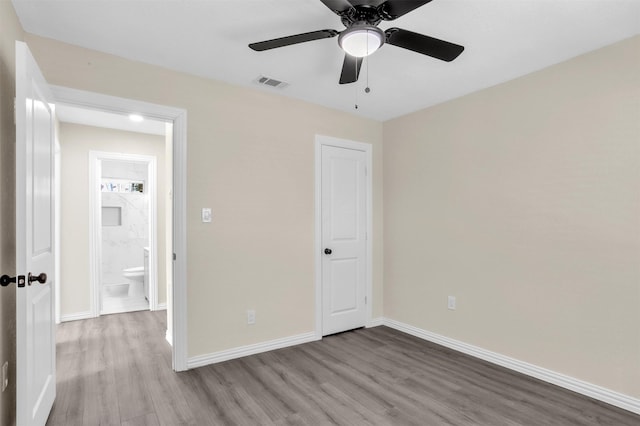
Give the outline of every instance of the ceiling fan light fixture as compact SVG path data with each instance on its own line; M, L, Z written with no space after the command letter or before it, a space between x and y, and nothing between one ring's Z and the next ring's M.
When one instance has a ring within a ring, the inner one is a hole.
M341 48L348 54L355 57L364 57L370 55L380 48L384 44L385 36L383 31L374 26L365 25L367 26L354 26L342 32L338 38L338 42Z

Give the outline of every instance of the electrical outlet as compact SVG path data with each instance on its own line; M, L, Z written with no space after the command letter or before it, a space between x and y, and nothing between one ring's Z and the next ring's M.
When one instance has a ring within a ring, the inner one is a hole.
M255 310L248 310L247 313L247 323L248 325L252 325L255 324L256 320L256 314Z
M448 304L447 306L449 310L455 310L456 308L456 297L454 296L448 296Z
M2 367L2 391L3 393L6 389L8 385L8 362L5 362Z

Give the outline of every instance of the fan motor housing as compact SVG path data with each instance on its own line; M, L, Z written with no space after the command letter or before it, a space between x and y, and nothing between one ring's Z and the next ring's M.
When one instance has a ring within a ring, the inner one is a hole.
M382 17L379 8L371 5L359 5L353 7L340 17L344 26L349 28L355 25L364 25L377 26L382 21Z

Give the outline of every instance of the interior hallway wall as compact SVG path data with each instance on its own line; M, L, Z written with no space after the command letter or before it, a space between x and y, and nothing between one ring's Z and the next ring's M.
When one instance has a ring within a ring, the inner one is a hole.
M0 1L0 165L0 229L0 274L15 275L15 150L14 100L15 96L15 40L23 41L24 32L18 20L12 5L7 1ZM9 364L9 387L0 396L0 425L15 425L15 378L16 358L15 287L13 286L0 289L0 367L6 360Z
M157 163L157 198L158 292L158 303L166 303L166 272L163 261L165 251L165 212L166 204L164 175L165 171L165 137L61 122L59 128L61 152L61 247L60 260L61 264L60 293L61 318L89 313L91 305L90 293L89 248L89 221L90 213L88 180L89 176L89 151L98 151L155 156Z
M252 344L313 332L315 328L314 202L314 135L319 134L370 143L373 147L373 253L373 316L382 316L382 124L338 111L254 89L244 88L169 70L26 34L27 41L49 83L186 109L188 113L187 181L188 319L188 356L204 355ZM213 223L201 223L200 212L203 207L213 208ZM247 326L246 309L256 309L256 325Z
M385 317L521 360L640 399L640 37L636 37L512 81L384 123L384 155ZM457 296L457 310L447 310L448 295Z

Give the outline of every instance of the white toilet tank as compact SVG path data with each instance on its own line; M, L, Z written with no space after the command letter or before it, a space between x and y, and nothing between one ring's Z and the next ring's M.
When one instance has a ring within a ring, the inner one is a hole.
M144 275L144 266L137 266L139 267L134 267L123 269L123 276L132 278L135 277L143 277Z

